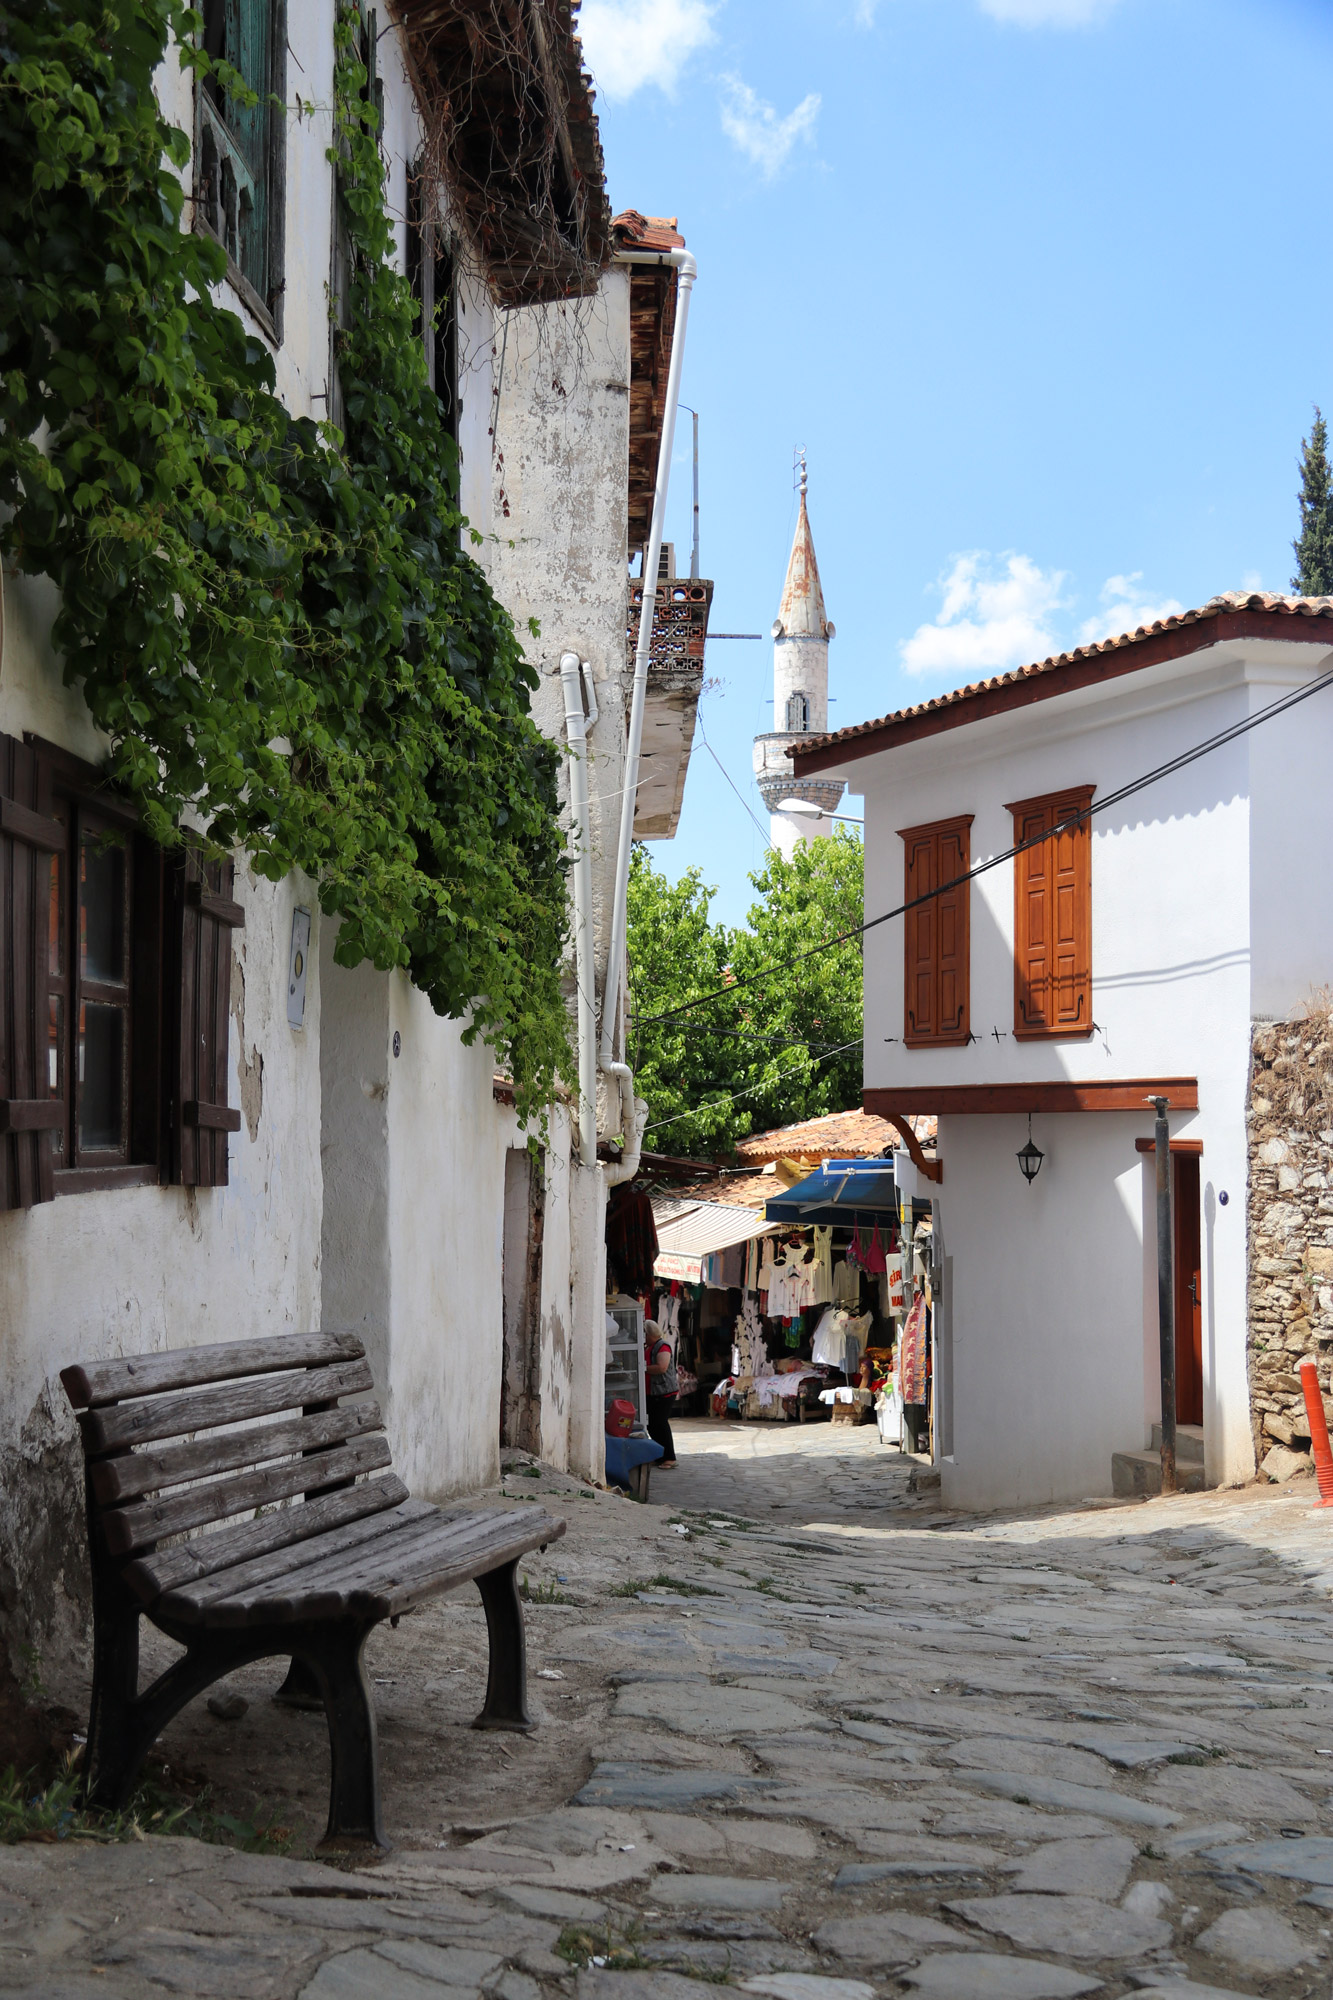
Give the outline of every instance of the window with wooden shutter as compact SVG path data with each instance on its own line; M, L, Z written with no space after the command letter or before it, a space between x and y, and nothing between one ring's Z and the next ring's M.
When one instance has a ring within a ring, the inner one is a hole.
M1012 805L1015 846L1022 848L1014 860L1015 1013L1014 1032L1017 1039L1080 1037L1092 1034L1091 903L1091 835L1086 813L1096 787L1083 786Z
M970 1041L970 926L970 884L963 879L970 869L970 829L971 815L902 831L905 850L905 944L904 1040L909 1047L961 1045Z
M27 1208L53 1197L53 1133L64 1121L63 1086L48 999L48 973L65 831L52 815L48 784L33 747L0 735L0 1209Z
M199 227L215 237L227 252L230 279L275 337L280 338L283 279L285 172L286 25L284 0L204 0L204 50L237 72L255 99L247 104L227 92L215 78L205 78L196 94L196 219Z
M245 919L235 900L233 864L204 861L195 848L173 859L139 829L135 808L109 793L97 770L47 742L0 736L0 1208L26 1208L54 1196L170 1181L207 1186L227 1183L227 1139L241 1121L228 1105L231 934Z
M192 844L175 870L173 961L171 983L178 995L179 1011L171 1094L169 1181L185 1186L222 1186L228 1183L228 1137L240 1128L240 1111L229 1106L229 1016L233 931L244 926L244 912L234 899L234 863L206 860Z
M428 379L440 403L444 427L457 443L459 411L457 345L456 268L439 213L439 188L424 158L408 170L406 231L406 274L420 309L420 322Z

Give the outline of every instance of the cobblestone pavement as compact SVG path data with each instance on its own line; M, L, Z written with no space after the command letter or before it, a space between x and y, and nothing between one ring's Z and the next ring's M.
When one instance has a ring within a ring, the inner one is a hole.
M529 1628L541 1730L497 1745L462 1728L479 1695L480 1615L461 1595L376 1638L391 1857L374 1868L272 1860L181 1840L0 1848L0 1989L60 2000L174 1994L305 2000L694 2000L701 1978L775 2000L1053 2000L1085 1994L1329 1996L1333 1969L1333 1839L1325 1835L1333 1773L1330 1516L1313 1512L1311 1483L1007 1517L941 1517L906 1490L912 1469L863 1431L682 1425L679 1470L654 1486L682 1511L637 1506L527 1466L506 1483L567 1513L571 1534L531 1570ZM259 1698L276 1676L255 1669L248 1720L231 1731L196 1707L172 1739L241 1804L242 1775L291 1761L293 1717ZM315 1731L296 1743L316 1794L325 1776Z

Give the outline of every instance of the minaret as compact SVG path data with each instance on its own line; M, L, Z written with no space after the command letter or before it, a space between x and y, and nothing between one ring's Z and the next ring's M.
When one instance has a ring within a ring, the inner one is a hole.
M795 779L786 751L799 738L828 730L828 644L836 629L826 616L807 508L808 477L803 450L800 462L800 508L779 611L771 629L774 642L774 729L754 739L754 769L762 798L771 815L771 843L789 859L798 841L831 833L832 821L824 816L835 811L844 789L843 780ZM777 809L786 800L802 800L820 807L820 816L790 815Z

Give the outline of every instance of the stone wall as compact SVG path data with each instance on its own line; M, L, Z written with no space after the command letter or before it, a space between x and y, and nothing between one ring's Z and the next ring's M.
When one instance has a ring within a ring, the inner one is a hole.
M1258 1462L1272 1476L1285 1476L1295 1469L1294 1453L1309 1462L1310 1429L1298 1372L1302 1356L1315 1355L1326 1409L1333 1420L1333 1036L1329 1003L1324 999L1296 1021L1254 1023L1248 1123L1248 1310L1251 1413Z

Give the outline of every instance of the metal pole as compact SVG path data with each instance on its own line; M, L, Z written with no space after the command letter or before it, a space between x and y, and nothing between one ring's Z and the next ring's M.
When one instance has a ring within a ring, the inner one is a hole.
M690 576L693 583L699 580L699 528L700 521L699 498L699 419L697 411L692 411L693 425L693 538Z
M1170 1140L1167 1114L1170 1099L1158 1096L1152 1100L1156 1110L1155 1138L1159 1338L1161 1389L1161 1420L1160 1435L1161 1491L1165 1494L1177 1491L1176 1450L1176 1377L1173 1254L1170 1178Z

